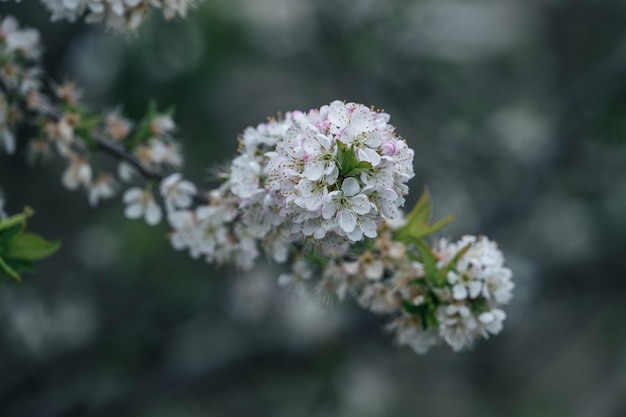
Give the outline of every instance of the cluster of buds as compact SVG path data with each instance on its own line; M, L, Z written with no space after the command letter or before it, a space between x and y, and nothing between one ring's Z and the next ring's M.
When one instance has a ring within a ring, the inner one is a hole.
M0 25L0 138L7 153L16 152L15 129L22 118L32 123L39 135L29 141L27 152L31 159L56 155L68 162L61 181L70 190L85 189L91 206L122 191L126 217L156 225L165 217L173 230L168 236L174 249L187 250L192 258L202 258L211 263L231 263L244 270L251 269L262 251L279 263L289 263L292 271L279 275L278 283L302 293L315 276L320 276L314 291L324 298L354 296L363 308L389 317L388 329L394 333L397 342L422 353L438 343L447 343L455 352L471 346L476 339L499 333L506 316L502 308L512 298L512 276L497 245L485 237L466 236L452 243L444 239L432 242L432 236L453 220L453 216L431 223L432 205L427 191L406 217L402 210L413 173L413 150L395 132L388 114L356 103L337 101L306 112L294 111L245 130L240 138L238 153L220 176L221 184L211 191L201 191L178 172L183 164L171 112L160 113L152 103L143 119L132 121L116 110L103 114L90 113L80 102L80 93L73 84L50 85L50 94L44 94L37 31L19 29L16 22L8 17ZM102 170L98 160L104 153L120 161L116 174ZM146 179L143 187L131 185L137 176Z
M177 17L186 18L188 10L192 5L193 0L41 0L44 6L50 11L52 20L67 20L72 22L83 18L87 23L101 22L110 28L120 31L134 31L139 27L151 10L156 9L161 10L165 19L169 20Z

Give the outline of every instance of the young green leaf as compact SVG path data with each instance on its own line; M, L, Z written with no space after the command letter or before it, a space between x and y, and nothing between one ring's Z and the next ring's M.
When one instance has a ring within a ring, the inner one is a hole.
M34 210L29 207L25 207L23 213L12 216L0 222L0 231L8 229L16 225L20 225L24 226L26 219L30 217L34 214Z
M48 257L59 249L61 242L59 241L48 241L37 235L32 233L22 233L9 242L6 247L4 254L7 259L12 259L29 260L29 261L42 259Z
M437 232L449 224L456 219L456 215L450 215L443 219L437 221L431 224L430 220L432 213L433 205L427 187L425 187L424 191L415 206L406 218L406 224L394 232L396 239L409 243L414 239L422 239L432 234Z
M21 283L21 278L19 274L10 266L6 263L6 262L1 256L0 259L0 276L5 275L10 278L18 282L19 283Z
M419 252L422 257L422 263L423 263L427 279L434 283L437 283L437 259L430 246L426 244L423 240L417 240L417 239L412 242L415 246Z
M0 230L0 248L1 248L5 245L14 237L20 233L23 229L23 225L21 224L17 224L9 228L2 230Z

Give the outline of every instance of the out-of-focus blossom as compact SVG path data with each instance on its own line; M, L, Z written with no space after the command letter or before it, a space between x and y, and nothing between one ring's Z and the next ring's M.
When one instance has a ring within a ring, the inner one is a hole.
M143 217L149 225L156 225L162 220L162 211L160 207L156 202L153 195L150 191L135 187L127 190L123 196L123 200L126 205L125 211L124 212L126 217L130 219L137 219Z

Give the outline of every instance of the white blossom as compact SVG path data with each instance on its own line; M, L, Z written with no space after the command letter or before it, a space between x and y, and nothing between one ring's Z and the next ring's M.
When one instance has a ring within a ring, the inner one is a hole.
M82 186L87 187L90 185L92 178L92 167L87 161L77 156L73 156L69 166L67 167L62 176L62 182L65 187L70 190L75 190Z
M438 262L439 267L446 265L461 251L465 250L464 254L460 257L454 266L454 270L448 273L447 277L448 281L452 286L453 296L456 300L476 299L479 295L499 305L508 303L511 298L514 287L511 270L504 266L504 256L495 243L483 236L479 237L467 235L457 242L451 243L444 239L440 240L436 249L440 258Z
M115 195L115 184L112 178L107 174L100 174L88 187L88 199L91 206L96 207L100 199L109 198Z
M143 217L149 225L156 225L161 221L162 215L162 210L156 202L153 195L150 191L135 187L127 190L123 196L123 200L126 205L124 213L127 218L132 219L137 219Z
M166 203L166 207L172 209L181 209L188 208L193 203L193 197L196 193L196 186L190 182L182 179L182 174L178 173L174 173L162 180L160 187L161 195Z
M459 351L472 346L478 331L478 322L476 318L468 307L464 305L453 304L440 307L437 312L437 318L439 322L439 334L454 351Z

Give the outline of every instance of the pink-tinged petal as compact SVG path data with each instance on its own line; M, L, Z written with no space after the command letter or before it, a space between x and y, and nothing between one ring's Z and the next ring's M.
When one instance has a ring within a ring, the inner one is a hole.
M396 146L391 142L389 142L381 146L382 154L386 156L390 156L394 155L396 151Z
M355 178L351 177L344 179L343 183L342 184L342 190L344 195L348 197L350 197L354 196L359 193L361 188L360 187L358 182Z

